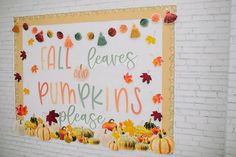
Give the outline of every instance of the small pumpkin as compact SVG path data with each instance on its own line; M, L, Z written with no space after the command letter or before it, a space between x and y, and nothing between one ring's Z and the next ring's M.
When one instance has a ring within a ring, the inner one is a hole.
M159 136L156 137L151 140L150 146L150 150L155 153L164 154L173 154L174 147L174 143L172 139L172 138L166 136L160 133Z
M105 134L107 130L112 131L115 127L116 129L117 125L114 121L114 119L110 119L109 121L104 123L102 126L103 129L105 129Z
M148 122L145 122L144 127L149 130L156 127L156 125L150 121L153 119L150 118Z
M60 136L59 132L50 132L50 137L54 139L58 139Z
M67 134L66 127L64 125L59 131L60 136L60 140L64 140L64 136Z
M45 141L46 141L51 139L50 134L50 132L49 127L44 124L41 125L40 124L36 130L36 135L40 140Z
M90 144L98 145L100 142L101 141L97 138L89 138L88 141L89 145Z
M74 70L74 76L75 80L78 80L76 81L81 80L82 80L82 81L87 79L89 75L89 71L85 66L84 68L82 64L81 63L80 67Z
M71 143L73 140L72 136L69 134L69 132L67 132L67 133L64 137L64 141L67 143Z
M94 136L94 132L90 129L81 127L82 128L74 128L73 133L74 131L74 133L77 137L82 136L89 138L93 137Z
M109 148L114 151L118 151L119 148L116 142L117 141L110 141L108 144L108 148Z
M17 134L21 135L25 135L25 130L24 121L21 119L20 119L16 121L15 124L15 130L17 133Z
M95 137L100 139L101 146L102 145L106 147L108 143L112 140L115 140L115 136L114 138L110 132L108 133L106 132L105 134L104 130L96 130L94 134L94 138Z
M117 141L117 142L119 149L130 150L134 150L135 148L136 140L128 136L121 136Z
M156 135L162 130L158 127L155 127L151 129L152 133L155 135Z
M25 134L29 136L34 136L35 132L35 129L31 128L26 128L25 130Z
M89 143L88 142L88 138L83 136L79 136L78 139L79 142L85 144Z
M138 150L145 151L149 149L149 144L141 143L136 143L135 145L135 149Z

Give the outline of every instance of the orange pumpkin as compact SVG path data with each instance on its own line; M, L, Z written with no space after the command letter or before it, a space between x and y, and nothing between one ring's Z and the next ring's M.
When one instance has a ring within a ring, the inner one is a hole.
M64 126L59 130L60 140L64 140L64 137L67 133L66 127Z
M82 81L87 79L89 75L89 71L86 67L85 69L82 64L81 64L79 68L75 69L74 74L74 75L75 80L79 81L77 80L82 80Z
M112 131L116 126L117 128L117 125L114 121L114 119L110 119L109 121L104 123L102 126L103 129L105 129L105 134L107 130Z

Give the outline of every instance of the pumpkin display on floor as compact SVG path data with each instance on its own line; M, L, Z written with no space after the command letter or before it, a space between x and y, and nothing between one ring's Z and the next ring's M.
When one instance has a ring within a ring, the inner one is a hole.
M85 137L90 138L94 136L94 132L90 129L81 127L82 128L77 128L79 127L73 129L74 134L78 137L81 136Z
M21 136L25 135L25 132L24 121L20 119L21 120L17 120L15 123L15 131L16 131L18 135L23 135Z
M145 151L149 149L149 144L141 143L136 143L135 145L135 149L138 150Z
M105 134L104 130L96 130L94 134L94 137L101 139L100 140L101 145L107 147L107 145L111 140L115 140L115 138L113 137L111 132L108 133L107 131Z
M51 139L50 134L50 132L49 127L44 124L41 125L40 124L36 130L36 135L40 140L45 141L46 141Z
M117 142L119 149L128 150L134 150L135 148L136 140L128 136L121 136L117 141Z
M119 148L116 142L117 141L111 141L109 142L108 143L108 148L109 148L114 151L118 151Z
M151 140L150 146L150 150L155 153L164 154L173 154L174 147L174 143L172 139L172 138L166 136L160 133L159 136L156 137Z
M25 134L29 136L34 136L35 134L35 129L31 128L25 128Z
M101 141L97 138L89 138L88 141L89 145L90 144L98 145L100 142Z

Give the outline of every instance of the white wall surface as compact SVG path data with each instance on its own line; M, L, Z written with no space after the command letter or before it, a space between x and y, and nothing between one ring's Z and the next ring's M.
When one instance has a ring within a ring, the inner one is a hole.
M16 135L13 131L13 124L15 120L14 87L14 65L13 34L11 31L14 16L20 16L77 11L123 8L153 6L169 4L177 4L177 9L178 19L176 25L176 54L175 61L176 67L175 90L175 143L176 145L174 157L235 157L236 155L236 20L236 0L121 0L23 0L0 0L0 104L0 157L6 157L43 156L47 157L56 156L77 156L84 157L89 156L120 157L131 156L126 152L120 152L113 153L96 147L89 149L85 146L74 143L70 144L50 142L41 142L29 137L21 137ZM140 157L145 155L140 152Z

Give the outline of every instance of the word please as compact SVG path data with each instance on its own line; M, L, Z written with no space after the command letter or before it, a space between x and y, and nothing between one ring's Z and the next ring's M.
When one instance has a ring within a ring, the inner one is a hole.
M110 99L108 98L110 97L109 88L105 88L105 93L103 89L98 89L94 87L96 86L92 86L87 83L83 84L84 85L78 84L77 90L74 90L76 89L70 87L68 83L64 83L61 81L58 83L46 82L41 83L39 80L38 85L38 89L39 99L42 106L45 98L49 98L51 102L51 104L73 104L77 104L78 99L78 97L83 108L86 108L86 101L89 100L89 105L91 102L91 106L93 110L95 110L95 106L105 104L106 110L107 113L109 110ZM128 90L125 88L110 90L114 92L114 96L115 108L118 113L120 110L121 98L124 98L122 99L125 105L125 112L128 113L129 109L129 104L133 114L137 115L141 113L142 109L142 105L139 93L141 92L140 88L136 87L129 93ZM129 102L129 94L135 94L134 95L137 101L136 108L133 102ZM105 103L99 100L103 98L105 97ZM66 96L67 93L67 101L65 100ZM59 98L59 96L59 92L61 97L62 98ZM59 103L59 99L62 101L60 102ZM59 87L58 86L59 83Z

